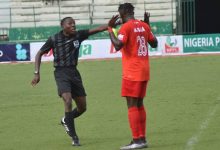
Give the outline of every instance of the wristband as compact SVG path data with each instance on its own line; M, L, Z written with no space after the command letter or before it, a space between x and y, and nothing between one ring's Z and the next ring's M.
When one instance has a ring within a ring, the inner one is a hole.
M113 31L111 27L108 27L108 32L110 33L114 32Z

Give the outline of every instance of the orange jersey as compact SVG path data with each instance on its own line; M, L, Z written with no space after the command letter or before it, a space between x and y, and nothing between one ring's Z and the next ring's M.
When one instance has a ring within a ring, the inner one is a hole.
M138 20L132 19L127 22L121 26L121 27L118 34L118 38L123 44L123 48L121 49L122 55L122 78L127 80L134 81L145 81L149 80L149 67L148 46L148 41L152 41L154 40L154 36L150 28L147 24L143 22Z

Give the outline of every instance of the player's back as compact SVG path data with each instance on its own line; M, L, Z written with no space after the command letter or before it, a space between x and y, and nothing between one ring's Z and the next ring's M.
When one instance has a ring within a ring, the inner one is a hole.
M141 21L137 20L131 20L125 24L129 29L130 30L128 34L128 40L126 45L126 49L132 49L132 51L129 51L133 53L133 56L147 56L148 54L147 49L144 47L147 47L147 43L149 35L150 30L148 25L145 23Z
M124 42L123 40L124 46L122 50L123 59L122 57L123 65L123 77L130 80L134 80L139 81L148 80L149 78L149 71L148 50L147 42L150 34L150 30L149 26L145 23L141 21L132 19L123 25L119 32L119 34L123 35L124 37Z

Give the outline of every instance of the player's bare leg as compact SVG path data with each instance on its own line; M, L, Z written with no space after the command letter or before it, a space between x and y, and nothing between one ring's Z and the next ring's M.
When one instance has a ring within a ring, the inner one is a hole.
M63 93L62 96L64 102L64 106L65 112L71 112L72 110L72 97L71 93L67 92L68 93Z
M75 118L79 116L85 112L87 108L86 99L86 97L85 96L81 96L79 97L74 97L74 98L77 108L74 109L75 110L76 109L77 112L76 113L74 118Z
M65 117L62 118L61 123L65 128L66 131L72 139L72 145L75 146L80 146L79 140L75 130L75 126L73 114L72 107L72 94L69 92L65 92L67 93L63 93L62 96L64 103L65 113Z
M75 131L75 118L76 118L83 114L86 110L86 98L85 96L81 96L79 97L74 97L74 99L76 104L76 108L73 109L70 114L71 114L71 117L73 121L73 126ZM78 136L75 134L72 138L73 142L72 140L72 145L75 146L80 146L80 144Z

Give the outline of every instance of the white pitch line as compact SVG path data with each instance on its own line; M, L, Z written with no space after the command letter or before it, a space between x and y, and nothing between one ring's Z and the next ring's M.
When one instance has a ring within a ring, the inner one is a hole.
M187 142L186 145L185 150L193 150L195 144L196 145L199 141L199 137L200 139L201 135L208 126L211 119L212 119L216 112L218 107L218 104L216 104L214 108L212 108L210 112L208 114L206 118L200 125L198 129L198 132L191 137ZM220 99L219 97L218 101Z

